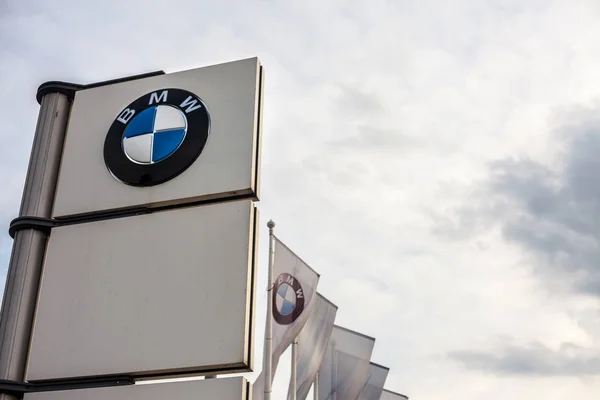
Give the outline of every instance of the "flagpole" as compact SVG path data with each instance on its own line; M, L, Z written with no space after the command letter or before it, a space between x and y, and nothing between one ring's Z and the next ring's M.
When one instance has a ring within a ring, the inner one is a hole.
M292 344L291 367L291 400L296 400L296 395L297 391L296 387L297 383L297 351L298 341L296 337Z
M313 400L318 400L319 396L318 397L319 387L319 373L316 374L315 379L313 385Z
M337 354L335 348L335 342L332 348L332 358L333 362L332 369L333 367L332 380L332 388L333 390L331 399L334 400L338 400L337 391L337 381L338 367L337 362L338 364ZM338 399L341 400L343 399Z
M267 312L265 334L264 357L264 400L271 400L272 382L272 323L273 293L272 294L273 286L274 245L274 238L273 231L275 224L271 219L267 224L269 231L269 248L268 271L267 306Z

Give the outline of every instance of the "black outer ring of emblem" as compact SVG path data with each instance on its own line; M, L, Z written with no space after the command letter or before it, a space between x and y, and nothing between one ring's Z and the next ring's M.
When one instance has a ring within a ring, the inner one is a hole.
M119 112L109 130L104 143L104 158L106 166L114 177L127 184L134 186L146 187L161 184L179 175L192 165L201 153L208 139L210 128L210 116L205 104L198 96L185 90L172 88L162 88L149 93L139 98ZM182 111L187 119L187 131L184 139L179 148L167 158L154 164L143 165L132 162L125 154L122 143L124 131L129 122L145 109L159 105L169 105ZM190 96L201 103L201 107L187 114L180 105ZM136 114L125 124L116 120L125 109L135 110ZM151 105L149 104L152 93L160 96L163 91L168 91L167 101L155 102Z
M303 290L297 278L287 273L282 273L277 278L274 285L272 297L273 297L272 306L273 316L276 322L282 325L288 325L294 322L300 315L303 312L305 299ZM295 307L292 313L287 315L282 315L277 309L276 302L277 292L280 286L284 284L288 284L288 278L293 279L291 286L296 294L296 302ZM298 290L301 290L302 297L297 297Z

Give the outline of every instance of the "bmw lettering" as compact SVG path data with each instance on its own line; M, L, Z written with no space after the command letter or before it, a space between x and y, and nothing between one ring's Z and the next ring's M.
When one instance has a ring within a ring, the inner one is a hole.
M151 186L163 183L177 176L191 166L201 153L208 139L210 128L210 117L206 106L198 96L185 90L169 88L149 93L137 99L120 112L110 127L104 143L104 158L107 168L115 178L124 183L135 186Z

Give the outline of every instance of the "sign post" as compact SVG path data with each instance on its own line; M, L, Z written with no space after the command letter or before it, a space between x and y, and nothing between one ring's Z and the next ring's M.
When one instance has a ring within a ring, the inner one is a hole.
M0 379L19 382L24 380L31 331L47 238L46 233L33 229L22 229L15 234L0 316ZM23 217L49 218L51 214L62 148L71 104L67 95L59 93L50 93L43 96L24 188L21 207L19 215ZM0 393L0 400L18 400L18 396Z

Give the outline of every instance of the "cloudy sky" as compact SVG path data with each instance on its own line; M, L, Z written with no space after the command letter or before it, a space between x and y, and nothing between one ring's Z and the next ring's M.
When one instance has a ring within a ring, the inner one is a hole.
M260 288L265 288L266 220L275 219L277 235L322 275L319 290L339 307L337 323L377 338L373 361L391 367L386 387L417 400L596 399L600 384L600 156L600 5L596 0L530 0L266 1L84 1L0 0L0 224L4 227L17 215L38 109L34 94L39 84L50 79L86 83L161 69L166 73L258 55L266 70L261 215L263 219ZM0 236L0 283L4 282L12 241L6 232ZM283 399L287 370L282 366L276 378L277 397ZM258 336L262 335L265 295L259 292ZM257 339L257 355L263 346Z

